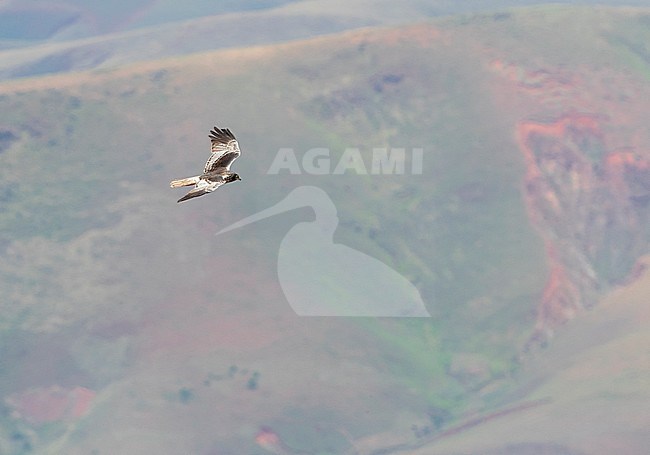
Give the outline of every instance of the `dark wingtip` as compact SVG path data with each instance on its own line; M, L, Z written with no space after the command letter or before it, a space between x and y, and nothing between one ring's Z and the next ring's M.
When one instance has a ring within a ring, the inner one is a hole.
M210 136L209 134L210 139L219 140L224 140L224 141L228 140L235 139L235 138L231 131L227 128L225 128L221 129L215 126L210 132Z

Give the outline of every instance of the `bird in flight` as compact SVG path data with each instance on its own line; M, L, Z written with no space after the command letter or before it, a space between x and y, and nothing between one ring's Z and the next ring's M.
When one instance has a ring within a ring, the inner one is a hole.
M211 154L204 168L203 174L178 180L174 180L169 184L173 188L194 185L196 186L176 202L180 202L212 192L223 185L240 179L239 175L231 171L230 168L235 159L239 157L241 153L238 142L229 129L220 129L216 127L210 131L211 147Z

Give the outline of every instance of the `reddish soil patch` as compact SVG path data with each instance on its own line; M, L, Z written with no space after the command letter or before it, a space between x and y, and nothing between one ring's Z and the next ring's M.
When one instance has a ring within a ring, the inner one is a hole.
M66 389L56 385L46 388L35 388L12 395L6 399L6 403L13 408L13 415L35 424L39 424L63 420L75 419L84 416L89 410L96 393L92 390L79 386L72 389Z

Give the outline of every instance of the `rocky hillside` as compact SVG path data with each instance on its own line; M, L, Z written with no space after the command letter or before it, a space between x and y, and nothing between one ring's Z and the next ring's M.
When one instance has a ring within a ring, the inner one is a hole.
M506 101L509 108L521 109L522 117L516 124L517 143L526 161L525 187L523 192L531 221L544 240L550 273L539 309L536 339L542 340L552 333L554 327L574 317L580 310L593 306L602 294L613 286L624 284L636 274L640 266L635 261L649 250L650 232L647 228L649 212L650 152L648 148L648 134L642 123L647 110L642 100L648 91L647 84L633 72L613 70L605 66L592 68L590 73L583 64L570 66L570 61L537 63L527 67L512 63L504 56L492 61L491 68L507 84L501 88L517 95L513 100L526 106L515 107L511 100ZM635 62L645 59L645 55L627 39L630 31L602 31L594 37L612 45L622 60ZM632 29L647 32L641 16L635 19ZM641 72L646 79L649 73L643 68Z

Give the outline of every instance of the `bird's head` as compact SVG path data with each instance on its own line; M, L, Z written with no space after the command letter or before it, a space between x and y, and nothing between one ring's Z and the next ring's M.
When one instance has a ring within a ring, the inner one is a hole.
M227 177L227 182L229 183L237 180L241 180L240 176L234 172Z

